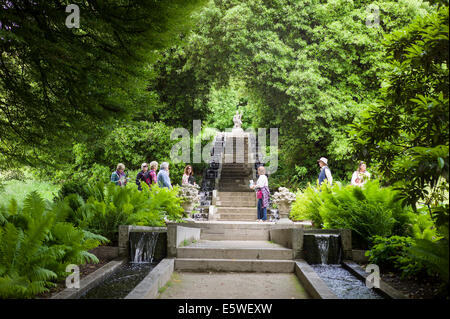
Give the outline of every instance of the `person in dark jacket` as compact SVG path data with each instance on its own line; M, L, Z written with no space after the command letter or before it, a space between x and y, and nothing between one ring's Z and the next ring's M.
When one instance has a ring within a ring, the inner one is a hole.
M318 182L319 186L325 181L326 181L330 184L328 185L332 185L332 177L330 169L329 170L327 161L328 162L327 158L323 157L321 157L318 161L318 163L320 167L320 174L319 172Z
M144 182L146 182L146 178L148 169L148 167L147 163L142 163L141 167L141 171L137 174L136 181L137 186L138 184L138 190L141 191L142 191L141 183Z

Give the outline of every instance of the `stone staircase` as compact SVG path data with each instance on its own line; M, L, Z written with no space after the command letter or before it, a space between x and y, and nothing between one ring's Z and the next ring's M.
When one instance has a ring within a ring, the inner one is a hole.
M218 187L216 202L217 212L217 220L228 221L256 221L257 217L257 204L255 192L249 188L249 183L253 176L253 163L249 162L248 141L248 136L244 135L242 136L228 136L226 142Z
M177 257L175 260L175 270L181 271L202 272L214 271L217 272L258 272L281 273L290 273L294 271L294 264L292 250L271 242L258 240L245 241L217 240L213 241L200 239L202 240L184 247L177 248Z

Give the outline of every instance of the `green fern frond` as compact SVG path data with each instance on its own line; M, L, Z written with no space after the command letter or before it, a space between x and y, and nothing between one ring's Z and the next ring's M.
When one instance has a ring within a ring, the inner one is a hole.
M438 273L443 280L448 284L449 280L449 245L447 240L442 239L438 241L433 241L422 239L416 239L414 244L409 248L407 252L409 256L425 263L431 268Z

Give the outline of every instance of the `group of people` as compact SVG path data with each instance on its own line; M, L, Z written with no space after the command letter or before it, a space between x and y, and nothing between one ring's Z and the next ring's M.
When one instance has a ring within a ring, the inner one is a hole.
M361 186L365 184L370 178L370 173L366 170L366 166L365 162L361 161L358 166L358 168L352 175L351 181L351 185L356 186ZM317 161L320 167L320 171L318 181L320 186L326 179L331 186L332 184L332 178L331 171L328 166L328 161L326 157L322 157Z
M265 170L264 166L259 166L257 171L259 176L256 184L250 184L250 188L256 190L257 194L258 203L257 204L257 218L258 222L262 222L267 221L267 208L269 204L269 200L270 192L268 186L268 179L265 174ZM370 173L366 169L366 164L362 161L358 164L358 169L353 173L351 181L351 185L360 187L370 179ZM318 162L320 169L318 180L320 186L326 180L331 186L333 181L331 171L328 166L328 161L326 157L321 157Z
M160 171L156 174L158 167L158 162L152 161L149 166L147 163L142 163L141 170L136 177L136 184L139 190L142 190L142 182L146 183L149 187L156 183L161 187L172 189L171 180L169 174L169 163L163 162L160 166ZM250 188L254 189L258 200L257 207L257 218L258 222L267 221L267 208L269 204L270 191L268 185L268 179L266 175L266 171L264 166L259 166L257 170L258 174L258 178L256 184L250 184ZM370 174L366 169L366 164L361 161L358 166L358 169L352 174L351 185L357 186L361 186L370 179ZM328 159L322 156L318 161L320 168L318 180L320 186L326 180L331 186L333 181L331 171L328 166ZM111 177L111 181L120 186L126 185L129 179L126 177L124 164L121 163L117 165L117 170L112 173ZM194 175L193 169L190 164L185 167L181 183L182 185L187 184L196 185Z
M146 163L142 163L141 167L141 171L137 174L136 179L136 184L139 190L142 191L142 183L146 183L150 188L154 184L158 184L159 187L165 187L172 190L171 180L169 174L169 163L165 162L161 163L159 173L155 173L158 169L158 162L152 161L149 165ZM114 182L117 186L122 186L126 185L129 179L126 175L125 170L125 164L119 163L116 170L111 175L111 182ZM191 165L186 165L182 179L182 184L187 184L196 185L194 175L193 169Z

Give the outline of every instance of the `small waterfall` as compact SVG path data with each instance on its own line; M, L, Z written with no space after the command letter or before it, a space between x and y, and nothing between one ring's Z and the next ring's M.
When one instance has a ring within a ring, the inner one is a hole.
M133 263L152 263L158 238L159 236L159 232L129 232L130 252L130 261Z
M341 260L342 252L340 240L340 235L336 234L305 234L304 239L304 246L305 258L309 264L340 264Z
M329 247L330 240L329 242L329 237L325 235L317 235L315 236L316 238L317 246L319 250L321 261L322 264L327 264Z

